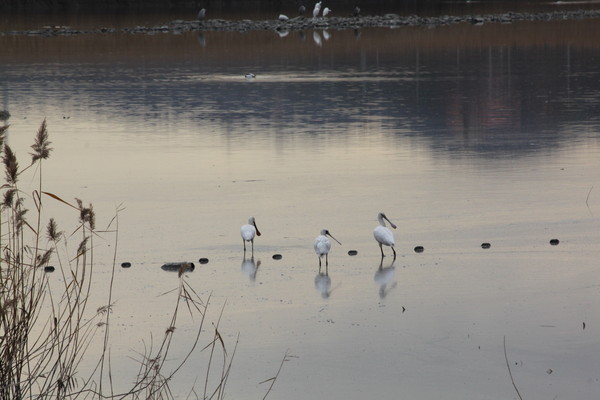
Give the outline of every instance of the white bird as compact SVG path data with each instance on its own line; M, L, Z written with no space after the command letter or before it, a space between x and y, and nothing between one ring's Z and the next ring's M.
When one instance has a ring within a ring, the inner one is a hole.
M313 18L315 18L319 15L321 7L321 1L320 1L316 3L314 8L313 11Z
M375 228L373 232L374 238L379 244L380 249L382 257L384 257L384 254L382 246L385 245L391 247L394 255L394 261L396 258L396 253L394 248L395 242L393 234L391 230L387 228L385 224L384 219L389 222L392 228L396 229L396 225L389 220L383 212L380 212L377 218L380 225Z
M253 79L257 76L253 73L247 73L246 75L245 73L245 78L249 80Z
M326 17L332 10L327 7L325 7L323 11L323 17Z
M278 20L281 21L288 21L289 19L289 17L283 14L281 14L278 16Z
M201 8L197 16L197 19L201 21L202 20L204 20L206 15L206 11L205 8Z
M252 246L252 254L253 252L253 243L255 236L260 236L261 234L256 225L254 217L250 217L247 224L243 225L240 230L241 236L243 240L244 248L244 253L246 250L246 242L251 242Z
M331 243L327 236L331 237L334 240L341 245L341 243L331 235L327 229L322 229L319 236L315 238L314 245L314 249L319 258L319 267L321 267L321 259L324 255L326 259L326 267L328 264L328 254L331 248Z

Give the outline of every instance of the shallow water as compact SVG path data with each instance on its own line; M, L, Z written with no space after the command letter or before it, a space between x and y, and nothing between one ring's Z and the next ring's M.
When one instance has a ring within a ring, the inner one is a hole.
M193 261L197 267L186 279L202 296L212 295L214 321L226 302L220 329L231 348L241 334L225 398L260 398L268 388L260 382L273 376L286 350L291 356L275 385L272 399L338 398L497 399L516 398L504 360L504 336L515 380L523 397L589 399L599 392L600 367L597 362L599 307L598 262L600 137L597 20L523 24L291 33L284 37L270 32L137 36L117 35L46 38L0 37L8 57L1 67L3 107L11 112L8 142L25 161L36 130L46 117L54 152L44 166L44 188L66 199L78 198L94 204L100 227L107 226L121 204L117 262L130 261L133 267L117 271L112 329L114 372L136 371L132 357L152 330L156 341L170 322L172 294L158 297L177 285L177 275L159 269L164 262ZM397 261L381 257L372 234L380 210L396 223ZM311 241L326 227L343 245L333 244L328 267L329 283L321 275ZM202 386L206 358L197 354L171 386L180 397L188 393L197 375ZM255 243L254 266L244 260L239 228L253 214L263 235ZM110 275L113 245L97 247L97 286L102 291ZM176 327L177 354L183 351L195 324L187 320ZM46 200L45 212L68 225L73 218L63 205ZM207 257L211 262L200 266L198 258ZM257 78L243 78L251 70Z

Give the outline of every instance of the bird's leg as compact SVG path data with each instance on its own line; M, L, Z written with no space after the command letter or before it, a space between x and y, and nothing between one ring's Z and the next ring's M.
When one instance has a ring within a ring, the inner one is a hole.
M382 245L380 242L379 244L381 252L382 259L384 257L385 257L383 250Z
M321 256L318 257L319 261L319 268L321 268Z
M326 267L328 267L328 254L325 254L326 258Z
M244 253L246 252L246 244L244 243L246 243L244 239L243 239Z
M253 238L251 241L252 254L252 256L254 251L253 246Z
M392 248L394 256L393 259L394 262L396 259L396 253L394 248L392 245L391 249Z

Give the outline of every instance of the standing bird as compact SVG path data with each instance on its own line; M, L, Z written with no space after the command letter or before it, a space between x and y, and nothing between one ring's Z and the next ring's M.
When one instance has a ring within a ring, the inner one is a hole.
M355 6L353 10L353 16L355 17L359 17L361 12L361 9L357 6Z
M394 261L396 258L396 253L394 248L395 242L393 234L391 230L386 227L384 220L388 221L392 228L396 229L396 225L389 220L383 212L380 212L377 218L380 225L375 228L373 232L375 239L379 244L380 249L382 257L384 257L384 253L381 245L391 246L394 256Z
M240 230L241 236L243 240L244 248L244 252L246 252L246 243L247 241L251 242L252 246L252 255L253 253L253 241L256 236L260 236L261 234L256 225L254 217L250 217L247 224L243 225Z
M319 15L321 7L321 1L320 1L316 3L313 10L313 18L315 18Z
M323 17L326 17L332 10L327 7L325 7L323 11Z
M201 21L205 19L206 12L205 8L201 8L197 16L197 18L200 22Z
M326 266L328 266L328 254L331 247L331 243L327 237L328 236L334 240L341 245L341 243L331 235L327 229L322 229L319 236L315 238L314 245L314 249L319 258L319 267L321 267L321 259L324 254L326 261Z
M298 14L301 16L303 16L304 15L306 11L306 7L304 5L300 5L298 10Z

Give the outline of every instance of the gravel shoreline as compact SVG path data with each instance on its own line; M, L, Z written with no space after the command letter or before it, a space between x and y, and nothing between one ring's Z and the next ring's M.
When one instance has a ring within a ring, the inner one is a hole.
M509 23L523 21L553 21L596 18L600 18L600 10L577 10L573 11L535 13L523 13L509 12L501 14L428 17L410 16L402 16L395 14L388 14L381 16L338 17L320 17L315 19L303 17L291 18L285 21L277 20L235 20L209 19L201 21L191 21L177 20L164 25L149 27L139 26L119 29L113 28L102 28L87 30L78 30L63 26L47 26L37 30L0 32L0 36L16 36L20 35L35 36L53 36L87 34L127 33L134 34L179 33L194 31L231 31L244 32L261 30L282 31L295 31L315 29L326 29L339 30L369 28L395 28L405 26L416 26L435 27L453 24L466 23L478 25L488 23Z

